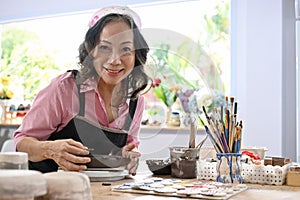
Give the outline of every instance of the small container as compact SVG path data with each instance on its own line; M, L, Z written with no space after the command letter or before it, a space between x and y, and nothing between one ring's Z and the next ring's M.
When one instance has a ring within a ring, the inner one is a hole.
M182 147L170 147L171 167L171 176L177 178L196 178L197 174L197 164L199 156L198 155L199 149L194 148Z
M287 183L286 184L290 186L298 186L299 188L300 184L300 172L296 171L289 171L287 172L286 181Z
M284 162L285 158L281 157L272 157L272 162L273 166L276 166L277 165L282 167L284 164Z
M273 165L273 162L272 157L265 157L264 160L264 165Z
M265 157L265 153L269 150L265 147L243 147L241 150L241 152L246 151L252 152L254 154L258 155L262 161Z
M241 168L241 162L240 162L242 154L238 153L218 153L216 154L217 158L217 164L216 168L217 172L217 180L218 182L227 183L235 183L233 184L241 183L243 182L241 174L242 169Z
M24 152L1 152L0 155L0 169L12 169L23 170L27 170L28 168L28 154Z
M150 171L155 175L170 175L171 173L171 165L170 160L150 159L152 160L146 160L146 164L147 164Z
M180 126L180 117L179 112L172 112L170 116L168 121L168 125L173 126Z

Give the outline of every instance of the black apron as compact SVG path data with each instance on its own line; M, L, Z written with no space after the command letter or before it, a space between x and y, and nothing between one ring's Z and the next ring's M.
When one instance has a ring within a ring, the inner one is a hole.
M85 93L80 93L80 85L77 85L78 89L80 108L79 114L69 121L69 122L61 131L52 133L48 139L46 139L50 141L62 139L72 139L80 142L84 145L92 149L92 155L90 152L90 158L93 155L112 155L116 154L120 152L122 147L126 145L128 133L136 108L137 100L130 100L129 109L129 114L126 120L123 130L115 130L95 124L84 118L85 104ZM57 171L58 167L57 163L53 159L42 160L44 161L35 162L29 161L29 169L39 171L43 173ZM76 79L77 70L71 70Z

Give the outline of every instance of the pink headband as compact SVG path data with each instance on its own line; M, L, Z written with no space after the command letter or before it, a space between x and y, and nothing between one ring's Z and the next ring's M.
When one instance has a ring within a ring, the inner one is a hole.
M101 9L94 13L94 14L92 17L92 18L89 23L89 27L91 27L95 25L98 20L105 16L109 14L117 14L126 15L132 18L139 29L140 27L141 29L141 21L139 16L134 11L129 8L125 6L108 6L110 7L105 7Z

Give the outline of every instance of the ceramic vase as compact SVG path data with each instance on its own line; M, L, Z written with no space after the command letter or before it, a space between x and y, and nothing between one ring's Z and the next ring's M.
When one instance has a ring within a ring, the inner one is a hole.
M243 182L241 174L241 162L240 162L242 154L238 153L218 153L216 154L217 158L217 168L216 166L217 174L217 180L218 182L227 183L231 183L238 184Z

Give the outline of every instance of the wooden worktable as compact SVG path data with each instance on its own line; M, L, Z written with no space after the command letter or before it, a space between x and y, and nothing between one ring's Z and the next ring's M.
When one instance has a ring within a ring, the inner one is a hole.
M275 186L266 186L260 185L248 184L248 189L230 198L230 200L254 200L261 199L261 200L265 199L280 200L284 199L289 200L294 200L300 199L300 187ZM173 200L178 199L183 199L183 198L171 197L160 196L154 195L148 195L128 193L115 192L111 191L112 187L115 185L119 185L126 182L130 181L129 179L125 179L125 180L113 182L111 186L103 186L101 182L92 182L91 185L93 197L93 200L127 200L138 199L161 200L168 199ZM185 199L192 199L190 198L184 198Z
M172 200L189 199L193 198L188 198L170 197L154 195L149 195L130 193L118 192L112 191L112 187L125 183L152 176L151 172L144 167L146 166L139 166L141 167L136 176L133 177L131 176L125 179L118 181L108 182L112 184L109 186L102 185L102 182L91 182L91 188L93 196L93 200L133 200L131 199L140 200ZM289 200L300 199L300 187L292 187L284 185L282 186L265 185L253 184L246 184L248 187L248 189L230 198L230 200L258 200L256 199L263 200L265 199L280 200L284 199ZM168 176L161 176L165 178L171 178Z

